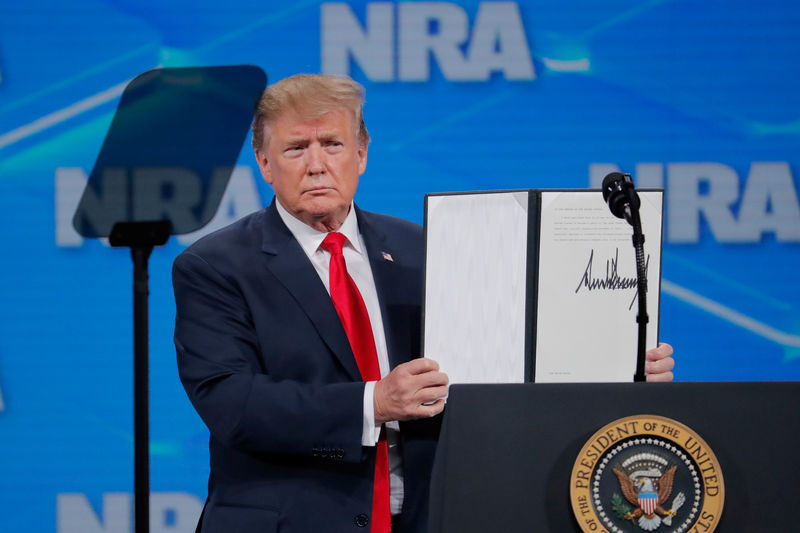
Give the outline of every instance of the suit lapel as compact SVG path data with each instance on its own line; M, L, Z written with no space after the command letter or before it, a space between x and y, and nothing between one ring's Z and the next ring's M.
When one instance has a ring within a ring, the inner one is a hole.
M317 273L297 241L282 221L273 202L266 211L266 228L263 239L262 250L271 257L267 262L267 267L293 296L312 322L320 335L353 380L362 380L348 340L332 302Z
M397 291L403 290L403 282L399 270L393 261L389 261L384 257L384 253L392 254L390 241L387 236L378 226L374 224L370 214L356 208L360 231L365 243L380 305L389 360L392 369L407 358L407 354L397 354L393 337L395 333L387 319L390 315L389 308L393 303L398 301Z

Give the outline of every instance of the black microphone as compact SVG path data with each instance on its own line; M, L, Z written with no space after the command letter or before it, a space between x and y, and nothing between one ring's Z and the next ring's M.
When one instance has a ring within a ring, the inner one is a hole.
M608 205L611 212L618 218L623 218L633 225L631 210L637 210L640 206L640 200L635 190L631 175L618 172L611 172L603 179L602 186L602 192L604 200Z

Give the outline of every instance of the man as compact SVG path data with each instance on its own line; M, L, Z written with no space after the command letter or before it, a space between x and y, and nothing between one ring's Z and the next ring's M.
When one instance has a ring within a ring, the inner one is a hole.
M175 339L181 379L193 404L211 431L209 495L198 529L204 532L265 532L426 531L428 484L447 378L431 359L413 359L419 348L423 245L421 229L415 224L359 210L352 202L360 178L366 167L369 137L362 116L362 87L347 78L301 74L271 85L259 104L253 126L253 145L260 170L277 197L270 206L197 242L176 259L173 276L177 308ZM671 349L665 345L650 353L650 369L660 379L671 378Z

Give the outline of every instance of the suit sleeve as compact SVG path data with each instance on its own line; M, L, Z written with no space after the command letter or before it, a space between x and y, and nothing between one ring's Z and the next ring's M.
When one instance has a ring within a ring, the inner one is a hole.
M363 454L361 444L364 383L350 381L324 382L318 379L305 382L271 376L264 367L258 339L246 298L235 283L221 274L202 258L190 252L185 252L176 259L173 269L173 282L176 304L175 343L181 380L192 403L214 437L226 445L249 452L296 454L347 462L360 462ZM286 332L286 335L302 335L304 332Z

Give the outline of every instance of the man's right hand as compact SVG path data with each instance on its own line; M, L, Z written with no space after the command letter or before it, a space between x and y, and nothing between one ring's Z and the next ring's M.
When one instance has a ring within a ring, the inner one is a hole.
M444 373L439 371L439 364L430 359L420 358L399 365L381 380L376 383L374 391L374 407L375 421L377 425L394 420L402 421L411 419L432 417L440 413L444 407L444 399L447 395L448 376Z

